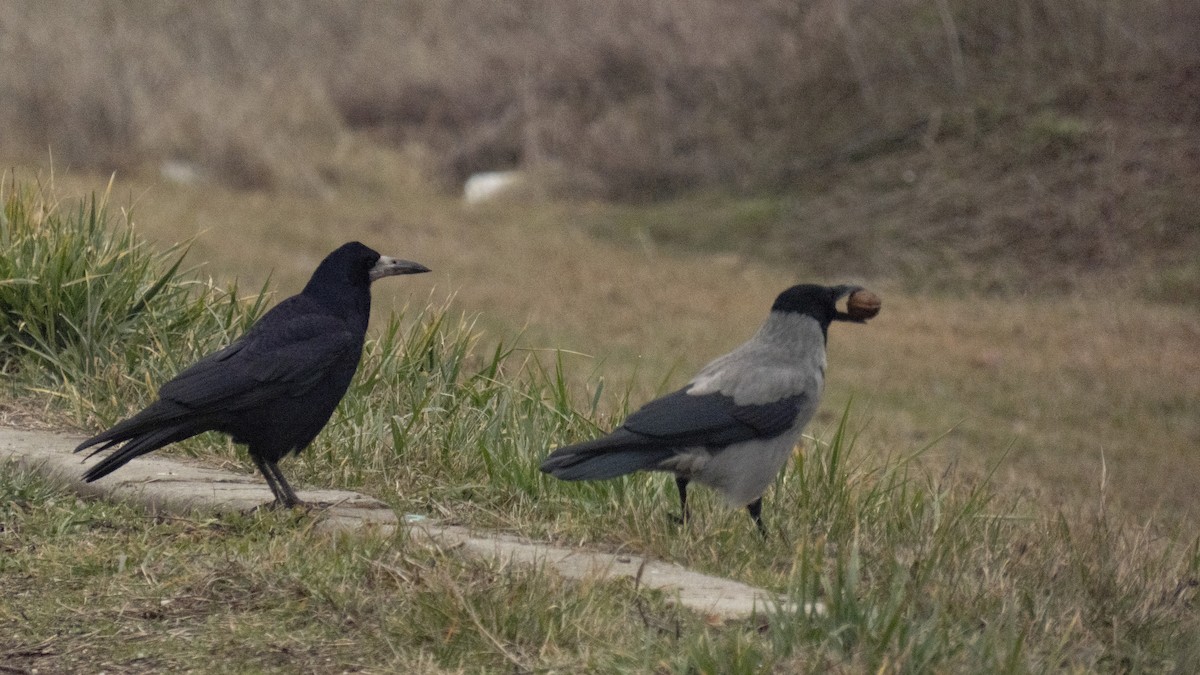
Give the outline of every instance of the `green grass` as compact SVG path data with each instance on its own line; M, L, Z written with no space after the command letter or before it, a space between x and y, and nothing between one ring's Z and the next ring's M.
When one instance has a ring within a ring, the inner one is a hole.
M247 300L240 297L236 285L223 289L182 268L185 252L180 246L158 252L139 240L128 220L111 230L107 210L107 194L61 208L50 190L13 181L1 187L0 239L0 370L31 386L63 398L82 413L96 413L111 421L119 401L144 400L147 384L188 364L196 355L213 349L229 334L242 332L262 313L267 297L261 292Z
M85 500L14 467L0 467L0 648L6 666L47 671L156 672L185 669L260 672L410 671L865 672L1193 671L1200 667L1200 624L1195 609L1200 547L1194 533L1109 512L1104 496L1080 511L1056 512L997 489L989 477L929 471L915 460L937 443L886 451L863 444L866 410L849 404L835 420L813 425L811 439L765 499L770 539L760 540L744 512L724 510L709 491L696 490L693 523L682 529L669 519L676 507L673 482L659 475L573 485L546 478L535 469L549 447L607 430L627 406L627 388L572 384L559 355L483 344L472 320L436 306L401 312L375 327L353 386L329 425L304 455L283 465L298 485L355 487L402 511L574 545L642 552L779 591L788 601L755 620L716 624L630 582L571 584L544 570L469 560L395 536L320 534L302 514L155 518L127 505ZM90 429L142 406L157 385L198 355L235 337L263 309L264 293L241 299L233 289L217 289L179 263L180 252L155 253L121 222L111 223L100 198L83 209L57 210L49 196L14 183L7 193L2 237L26 258L0 291L22 290L4 327L5 371L15 403L32 402ZM246 462L228 442L213 435L184 443L185 450L214 460ZM794 609L816 600L828 613L816 617ZM122 321L90 321L101 308Z
M6 665L52 672L157 672L192 669L208 672L340 672L354 670L404 672L506 670L543 667L639 670L671 657L670 643L646 639L643 623L629 621L640 610L657 622L695 629L700 620L666 604L663 596L620 583L589 594L537 569L460 558L453 553L411 546L401 537L318 535L307 521L289 513L266 513L250 517L154 518L126 505L79 501L33 475L0 468L1 575L6 591L0 603L0 651ZM617 647L596 651L586 648L593 641Z

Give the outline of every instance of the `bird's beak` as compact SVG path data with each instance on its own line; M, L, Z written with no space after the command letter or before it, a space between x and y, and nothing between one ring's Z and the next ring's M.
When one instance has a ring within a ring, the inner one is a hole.
M845 297L846 297L859 290L863 290L862 287L851 285L839 285L831 288L835 303ZM834 320L864 324L866 323L865 319L853 318L847 313L839 310L835 313Z
M420 263L386 256L381 256L377 262L368 272L369 280L374 281L387 276L425 273L432 271Z

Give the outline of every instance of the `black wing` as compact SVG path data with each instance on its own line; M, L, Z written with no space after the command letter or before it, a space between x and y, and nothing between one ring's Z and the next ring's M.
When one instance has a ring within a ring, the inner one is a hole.
M695 395L687 393L691 385L673 393L650 402L629 416L623 425L623 429L655 441L681 447L692 446L722 447L747 440L771 438L780 435L792 427L806 396L801 393L766 404L738 405L731 396L719 393Z
M361 352L362 334L356 335L344 322L321 311L315 304L301 296L294 296L276 306L256 323L247 334L233 344L198 361L160 388L158 400L140 412L80 444L75 451L99 445L92 454L137 437L152 433L151 440L139 445L130 457L215 427L214 422L265 403L306 394L322 381L336 373L348 383ZM124 461L114 461L107 470L118 468Z
M716 450L741 441L774 438L792 427L806 395L800 394L761 405L736 405L732 397L717 393L690 396L685 388L649 403L629 416L622 427L603 437L557 449L542 462L541 470L564 480L592 480L612 478L639 470L652 470L683 448L701 446Z
M281 398L302 396L350 358L356 364L361 342L343 320L321 311L303 296L296 296L282 303L265 316L238 342L197 362L160 388L160 398L177 404L194 413L224 412L242 410Z

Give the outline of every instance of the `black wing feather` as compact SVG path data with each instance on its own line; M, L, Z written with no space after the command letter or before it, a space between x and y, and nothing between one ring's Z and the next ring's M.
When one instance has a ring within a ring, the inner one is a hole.
M272 309L242 338L225 348L205 357L180 373L160 388L158 400L140 412L80 444L75 452L103 443L93 454L140 435L172 426L178 431L190 429L190 435L214 427L214 421L280 398L303 396L334 368L361 350L361 344L343 321L323 312L304 296L293 296Z
M564 480L593 480L610 478L640 470L653 469L683 448L701 446L716 450L741 441L774 438L792 427L805 397L802 393L762 405L736 405L732 397L717 393L695 395L687 394L690 386L650 402L629 416L622 426L606 436L557 449L542 462L541 470Z
M160 399L176 403L194 413L217 412L226 413L249 408L284 397L299 397L307 393L349 354L357 353L361 347L344 321L309 309L304 301L279 305L275 310L284 310L273 316L267 316L238 342L197 362L160 388ZM305 300L301 295L289 300Z
M695 395L687 393L691 385L651 402L629 416L622 427L636 434L680 446L695 446L722 447L733 443L760 438L772 438L792 427L805 396L799 394L766 404L738 405L731 396L719 393Z

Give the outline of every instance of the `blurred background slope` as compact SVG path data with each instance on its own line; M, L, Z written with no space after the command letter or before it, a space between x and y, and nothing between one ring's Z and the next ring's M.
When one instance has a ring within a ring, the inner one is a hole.
M524 344L586 352L604 361L567 361L576 382L606 375L640 401L747 337L778 290L797 281L865 281L885 294L884 312L870 328L831 336L831 410L857 392L878 421L863 438L874 449L904 452L955 426L939 449L986 465L1007 452L1004 473L1051 496L1094 491L1106 461L1118 494L1137 509L1193 512L1200 476L1180 469L1200 441L1200 384L1195 377L1200 332L1200 3L1190 0L816 0L811 1L469 0L333 3L11 0L0 3L0 161L48 177L67 195L103 189L113 171L144 236L170 244L195 237L190 259L256 288L270 273L283 295L293 292L325 251L352 237L436 269L394 297L420 302L435 287L496 334L524 330ZM518 169L527 181L515 198L473 208L460 202L461 185L472 173Z
M1119 274L1138 264L1167 269L1153 281L1135 280L1153 297L1180 300L1200 288L1195 264L1200 164L1200 8L1189 0L921 0L720 1L448 0L439 2L273 3L103 0L87 3L17 0L0 7L0 158L43 162L49 151L58 167L131 173L149 167L210 177L234 188L314 192L338 188L339 159L352 135L397 148L420 147L420 171L446 190L456 190L472 172L520 168L540 176L539 188L556 196L641 202L699 194L788 196L735 214L750 227L752 255L786 263L813 252L822 272L873 274L935 270L928 284L950 287L966 278L983 289L1061 288L1090 273ZM712 209L703 203L641 227L652 239L694 247L745 252L725 226L694 216ZM620 221L590 223L594 232L621 234ZM979 265L968 274L937 274L965 263Z

